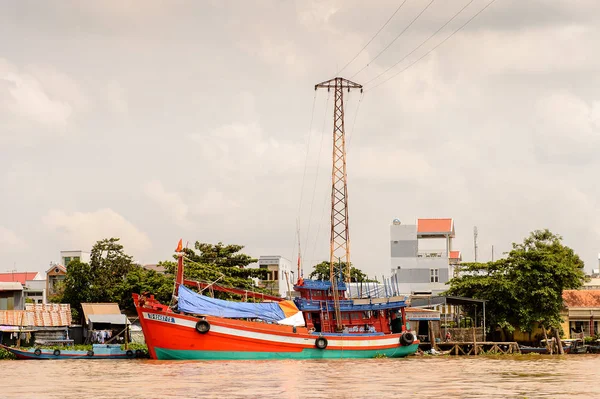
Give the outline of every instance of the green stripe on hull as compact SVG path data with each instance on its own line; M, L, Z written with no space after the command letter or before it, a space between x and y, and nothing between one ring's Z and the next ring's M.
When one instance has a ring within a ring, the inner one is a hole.
M374 358L379 356L392 357L403 357L415 353L418 348L418 344L414 344L409 346L404 346L381 350L337 350L327 349L323 350L317 349L305 349L300 352L251 352L229 351L210 351L178 350L159 348L155 348L156 357L160 360L265 360L288 359L341 359Z

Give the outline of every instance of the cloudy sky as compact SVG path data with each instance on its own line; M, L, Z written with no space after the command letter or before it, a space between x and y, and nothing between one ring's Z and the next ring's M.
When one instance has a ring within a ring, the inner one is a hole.
M207 1L109 0L104 2L9 0L0 2L0 270L45 270L62 249L89 249L98 238L120 236L128 252L141 262L151 263L169 258L178 240L244 244L251 255L278 254L295 259L296 219L300 218L302 246L306 263L328 258L329 237L328 190L331 167L331 100L326 91L313 92L314 84L330 78L359 52L403 1L315 0ZM408 55L470 0L434 1L404 33L398 36L431 0L407 0L387 26L341 75L365 85L366 92L346 94L352 262L371 275L389 273L389 225L395 216L408 223L419 217L454 217L457 234L455 245L465 260L473 260L473 226L479 226L480 260L490 260L492 244L497 257L534 229L548 228L557 233L583 257L588 270L596 266L600 245L599 172L600 134L600 3L596 0L497 0L463 29L418 62L407 68L484 7L490 0L476 0L421 48ZM394 68L375 81L370 80L398 62Z

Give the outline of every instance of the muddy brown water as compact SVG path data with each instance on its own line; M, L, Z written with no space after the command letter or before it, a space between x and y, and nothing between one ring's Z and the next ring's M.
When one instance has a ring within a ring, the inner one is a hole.
M78 398L224 398L250 397L255 398L590 398L600 398L600 355L541 356L537 355L518 356L478 357L413 357L401 359L302 361L210 361L91 360L0 361L0 398Z

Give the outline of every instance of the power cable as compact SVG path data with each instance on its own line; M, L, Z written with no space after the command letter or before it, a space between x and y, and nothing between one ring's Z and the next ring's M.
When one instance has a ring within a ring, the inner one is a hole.
M367 92L376 88L409 69L411 67L418 62L424 58L436 49L443 44L474 19L496 1L492 0L491 1L462 25L437 45L424 54L419 58L400 71L365 91Z
M365 69L380 56L399 38L408 30L431 5L435 0L431 0L421 11L391 42L372 59L362 68L349 78L351 79L353 78Z
M335 76L340 76L338 75L353 62L369 45L379 34L388 24L393 18L396 14L403 6L406 2L408 0L404 0L400 5L383 25L375 34L364 46L353 58L338 71L336 72Z
M422 42L410 52L407 54L400 60L364 84L366 85L374 81L389 71L402 62L425 44L436 35L451 22L460 14L471 4L476 0L471 0L464 6L447 21L437 30L424 41Z
M312 128L314 120L314 115L316 100L316 91L313 97L313 102L311 112L310 123L309 127L306 151L304 168L302 180L300 196L298 208L297 218L297 223L298 225L302 206L303 195L306 175L310 145L312 133ZM296 250L295 249L297 232L296 231L294 238L294 242L292 251Z
M312 199L310 204L308 220L308 225L306 233L306 237L304 250L303 257L305 257L308 245L308 240L310 232L310 228L312 216L312 212L315 196L316 188L319 172L320 162L322 149L323 147L324 133L327 116L327 109L330 97L329 91L326 102L321 134L321 140L317 159L317 163L315 179L315 183L314 183Z

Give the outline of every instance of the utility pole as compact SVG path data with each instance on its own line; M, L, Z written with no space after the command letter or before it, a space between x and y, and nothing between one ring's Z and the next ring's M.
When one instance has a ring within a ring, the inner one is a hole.
M329 91L334 90L335 97L333 119L333 148L332 171L331 212L330 257L330 279L334 296L334 301L336 313L336 326L338 331L343 329L339 304L339 296L337 288L337 277L334 271L334 261L346 262L346 281L350 282L350 243L349 234L348 211L347 175L346 166L346 149L344 123L344 107L343 96L344 90L358 89L362 90L362 85L356 83L340 77L337 77L315 85L315 90L325 88Z
M474 262L477 262L478 254L478 244L477 240L478 236L478 230L476 225L474 228Z
M491 260L493 263L494 259L494 245L492 245L491 250Z

